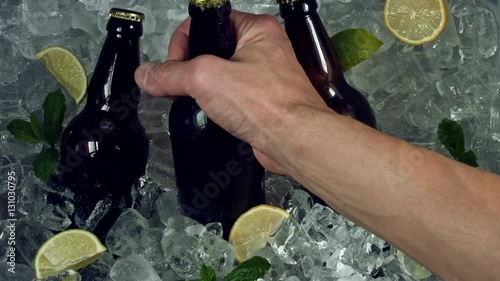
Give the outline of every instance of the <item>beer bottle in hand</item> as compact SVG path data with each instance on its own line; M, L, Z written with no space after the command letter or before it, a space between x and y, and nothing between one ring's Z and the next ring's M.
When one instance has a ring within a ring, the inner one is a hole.
M74 210L71 227L86 229L95 233L99 238L103 239L122 211L132 206L131 188L134 182L145 173L149 147L145 131L138 119L137 109L140 96L140 91L134 80L134 73L140 62L139 53L139 42L143 32L142 24L145 15L136 12L119 9L112 9L109 14L110 18L107 25L108 32L88 88L86 104L82 111L71 120L63 132L61 144L61 154L56 172L51 178L51 182L61 189L68 188L75 195L72 199Z
M307 75L312 84L325 102L329 107L339 114L349 116L371 127L377 128L376 120L371 106L362 94L354 88L348 84L343 75L340 62L334 50L327 32L317 12L317 4L316 0L278 0L280 15L284 19L285 30L292 44L297 58ZM313 195L315 202L325 205L322 200Z
M224 233L226 239L233 224L240 215L251 207L264 203L265 199L263 183L264 169L257 161L250 146L230 134L209 119L197 104L195 100L189 97L182 97L174 101L171 108L169 119L169 123L178 197L182 213L204 224L212 222L222 222ZM231 6L229 0L190 0L188 9L191 20L188 44L188 59L203 55L214 55L228 60L233 55L235 48L235 40L229 18L231 11Z

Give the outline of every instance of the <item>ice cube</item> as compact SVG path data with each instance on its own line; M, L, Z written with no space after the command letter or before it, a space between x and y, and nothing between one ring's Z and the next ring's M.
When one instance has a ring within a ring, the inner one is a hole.
M460 120L464 118L474 116L475 112L475 106L471 99L471 95L468 94L463 83L463 79L456 73L451 75L444 78L436 83L437 88L441 96L442 96L449 101L451 113L450 116L454 121Z
M312 208L313 204L313 200L310 195L306 192L302 190L291 190L287 192L280 202L280 206L284 209L288 211L298 222L302 222L308 211Z
M98 34L99 30L97 25L97 21L93 20L92 22L89 18L97 18L99 9L94 10L93 8L88 8L85 3L88 2L96 2L92 0L82 0L77 2L73 5L71 9L72 17L71 27L74 29L80 29L90 34ZM109 2L109 0L104 1L102 0L97 0L104 2ZM107 3L106 6L107 8Z
M189 279L198 277L202 263L199 257L198 250L200 247L198 238L187 235L185 231L174 230L172 231L165 232L161 242L163 250L165 254L165 258L170 266L180 277Z
M447 61L451 60L454 48L460 44L460 39L454 20L450 19L447 24L445 28L438 38L423 46L425 54L429 57L436 57L437 61L442 60Z
M114 264L110 271L109 275L113 281L135 281L139 280L144 281L161 281L161 279L152 267L147 260L140 256L132 255L127 257L121 258Z
M70 9L72 4L72 0L46 0L42 1L34 0L23 0L23 20L32 34L42 36L57 33L62 33L71 27L71 16Z
M311 239L301 227L297 220L290 216L283 224L270 240L270 244L274 252L287 264L300 264L302 261L311 251L313 243Z
M109 270L110 272L110 267L100 262L94 262L81 270L80 273L82 277L82 281L104 281L108 278Z
M44 242L54 235L53 233L38 222L26 220L22 220L24 221L19 221L16 227L16 254L19 253L19 258L16 262L32 265L37 251Z
M148 222L140 213L133 209L126 209L120 216L110 230L106 238L106 245L108 249L112 254L120 256L127 256L137 252L138 250L139 244L145 231L149 228Z
M281 259L272 249L268 244L267 246L255 252L252 256L256 256L264 258L272 265L270 269L263 278L263 279L267 281L282 280L286 275L285 264Z
M89 11L95 11L108 10L109 4L110 4L110 0L80 0L78 1L85 5L85 8Z
M157 200L161 195L163 191L161 186L149 178L145 176L137 180L134 184L132 195L134 199L133 208L138 211L141 215L147 219L152 217L157 208Z
M1 264L0 262L0 280L5 281L30 281L34 280L34 277L35 273L32 268L26 265L18 263L17 264L16 262L14 267L11 266L7 263L2 262Z
M488 58L494 55L498 49L497 26L494 14L490 10L480 7L472 9L471 13L460 18L460 25L459 29L460 35L460 54L463 59Z
M451 8L452 13L455 17L459 17L459 18L467 15L471 13L471 11L475 6L475 5L474 1L464 0L456 0L455 3L452 3Z
M228 243L223 239L212 232L205 232L201 237L199 247L198 254L202 263L211 267L215 270L217 276L224 277L231 272L234 266L235 260L235 253L234 246Z
M166 269L167 265L164 258L164 254L163 250L161 246L161 242L163 235L163 231L157 228L150 228L142 232L141 238L137 245L137 249L135 250L135 254L142 256L148 261L157 272L161 272Z
M274 205L278 205L285 194L289 191L295 189L301 189L301 186L296 181L289 177L268 172L266 172L265 178L266 194L266 198L267 204Z
M46 281L62 281L60 280L69 281L82 281L82 277L79 272L73 270L70 270L63 272L49 277L43 280Z
M168 224L169 219L180 215L179 206L177 198L177 190L171 190L162 193L156 203L157 209L161 220L164 224Z
M0 55L2 58L2 67L0 70L0 84L13 83L17 81L19 77L17 72L16 63L14 59L14 55L13 48L9 41L8 41L0 37Z

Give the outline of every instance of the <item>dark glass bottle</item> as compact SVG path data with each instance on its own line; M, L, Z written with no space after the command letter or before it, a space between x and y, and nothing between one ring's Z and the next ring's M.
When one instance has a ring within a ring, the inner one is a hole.
M209 119L197 104L195 100L189 97L182 97L173 102L170 113L169 122L178 196L182 213L204 224L212 222L222 222L226 240L230 229L238 216L250 208L265 202L265 197L263 181L264 169L257 161L250 146L246 143L234 137ZM225 0L190 0L189 5L189 12L191 20L188 48L188 58L191 59L200 55L209 54L228 59L233 55L235 48L235 41L229 18L231 11L230 2Z
M112 8L107 26L108 33L102 49L87 91L87 102L82 111L71 120L63 132L61 144L61 153L56 173L51 177L51 182L60 188L69 188L74 194L73 202L75 210L72 217L73 227L91 230L102 240L123 210L132 206L131 188L135 180L144 175L148 156L149 146L145 131L139 121L137 110L140 97L140 90L134 81L134 72L140 63L139 42L143 32L142 25L144 15L136 12Z
M285 30L291 42L298 60L308 76L312 84L328 106L336 112L343 115L349 116L373 128L377 128L376 120L372 109L370 105L363 95L357 90L348 84L344 77L339 60L331 43L327 32L317 12L317 4L316 0L278 0L280 11L280 16L284 19ZM315 202L325 204L321 199L313 195Z

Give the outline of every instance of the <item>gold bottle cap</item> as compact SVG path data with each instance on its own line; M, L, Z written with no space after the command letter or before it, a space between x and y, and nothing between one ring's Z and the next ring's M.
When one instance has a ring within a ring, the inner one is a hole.
M277 0L278 5L279 4L283 4L292 3L297 1L299 0Z
M189 3L192 5L203 8L212 8L216 7L221 6L228 3L230 1L228 0L189 0Z
M141 13L133 11L115 8L112 8L109 13L109 17L136 22L141 22L141 23L145 21L145 15Z

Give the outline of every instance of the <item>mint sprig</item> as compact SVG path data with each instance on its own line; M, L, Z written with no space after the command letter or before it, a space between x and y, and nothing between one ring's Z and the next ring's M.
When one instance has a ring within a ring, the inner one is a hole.
M30 121L16 119L10 122L7 127L9 131L17 140L32 144L36 144L44 142L50 146L49 148L44 148L33 162L34 173L37 177L46 182L54 171L57 165L57 161L59 156L59 152L54 145L60 141L64 116L66 109L66 102L62 92L59 88L59 90L49 93L45 99L43 104L44 118L43 124L33 111L29 117Z
M438 136L440 141L447 149L450 153L453 158L458 161L473 167L479 167L477 161L477 157L474 152L470 150L466 152L465 148L464 131L460 124L454 121L444 118L439 125L438 130Z
M224 281L255 281L260 278L264 276L271 267L270 263L264 258L256 256L244 262L235 268L224 279ZM196 281L215 281L216 277L215 270L208 266L204 265L203 266L200 271L200 278Z
M200 271L200 279L197 280L199 281L216 281L216 273L214 269L206 265L203 265Z

